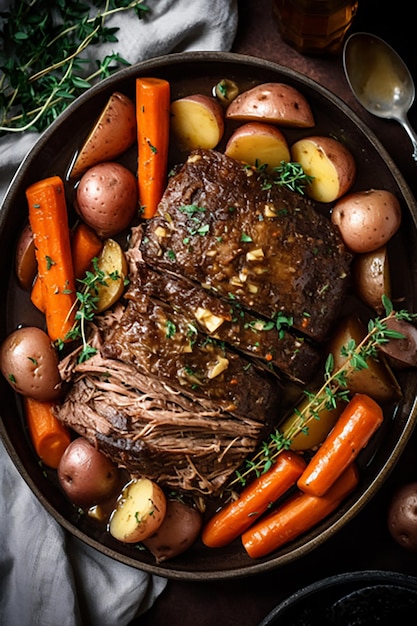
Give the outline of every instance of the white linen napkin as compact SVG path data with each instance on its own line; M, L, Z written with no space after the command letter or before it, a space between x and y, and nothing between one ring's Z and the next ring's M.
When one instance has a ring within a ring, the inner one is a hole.
M113 560L88 546L65 531L40 504L20 475L0 441L0 624L10 626L122 626L149 608L166 586L166 579L151 575ZM237 0L146 0L150 12L143 21L123 13L115 16L106 24L119 27L118 43L102 45L103 55L117 52L132 64L160 55L188 50L230 50L235 36L237 24ZM37 133L29 132L21 135L11 134L0 138L0 202L17 168L38 137ZM8 8L9 0L0 0L0 11Z

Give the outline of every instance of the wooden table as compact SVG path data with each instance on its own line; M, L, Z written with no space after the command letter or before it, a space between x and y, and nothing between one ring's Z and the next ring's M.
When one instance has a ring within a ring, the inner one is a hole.
M400 572L417 576L417 558L396 545L387 531L386 517L389 500L396 486L417 479L417 433L415 433L390 478L374 500L351 522L339 533L322 547L293 564L265 574L243 579L214 582L195 582L169 581L165 591L148 612L133 623L142 626L164 626L168 624L186 626L236 626L256 626L282 600L297 590L322 578L347 571L378 569ZM395 162L413 193L417 196L417 165L412 158L412 147L406 134L397 123L379 120L366 113L354 99L346 82L340 57L306 57L299 54L281 41L272 13L271 0L239 0L239 26L233 52L265 58L303 73L332 91L351 107L374 132ZM400 53L417 81L417 58L414 53L413 19L404 12L392 15L387 7L383 12L380 0L359 0L359 11L352 30L371 32L382 37ZM417 128L417 112L412 110L409 117L412 124Z

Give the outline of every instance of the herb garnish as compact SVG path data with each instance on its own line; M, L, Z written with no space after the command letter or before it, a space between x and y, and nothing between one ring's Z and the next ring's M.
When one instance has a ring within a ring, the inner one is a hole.
M273 184L283 186L290 190L301 194L305 194L305 187L312 182L314 177L310 176L305 173L301 164L296 162L291 162L281 161L280 165L274 168L273 169L270 177L263 182L262 188L266 190L271 188ZM258 169L262 172L262 167Z
M118 41L116 34L119 29L107 27L106 20L117 12L133 11L140 20L149 9L142 0L109 0L92 3L94 10L85 3L43 0L22 1L10 3L7 11L2 12L0 27L1 44L0 55L0 135L9 132L19 132L29 129L42 131L64 110L69 103L98 80L107 77L122 66L130 64L116 52L96 61L97 69L88 76L83 69L89 61L88 56L82 54L97 44Z
M266 472L273 464L281 452L290 447L292 439L301 432L307 432L308 426L313 420L318 419L320 411L324 409L330 410L336 407L337 402L349 400L349 391L347 387L347 380L349 373L368 368L367 359L378 357L378 347L392 339L402 339L403 335L387 326L387 321L393 318L400 320L413 321L417 320L417 314L411 314L404 310L394 311L391 303L388 298L383 297L383 302L385 309L385 317L372 319L368 323L368 333L358 345L353 339L342 347L342 354L347 359L340 368L334 371L334 359L330 353L325 364L324 383L316 393L305 391L308 401L301 411L296 411L297 418L294 423L293 429L285 438L278 428L273 431L267 440L262 443L259 450L251 459L247 459L242 470L236 472L236 476L229 486L239 483L245 485L248 478L258 476Z

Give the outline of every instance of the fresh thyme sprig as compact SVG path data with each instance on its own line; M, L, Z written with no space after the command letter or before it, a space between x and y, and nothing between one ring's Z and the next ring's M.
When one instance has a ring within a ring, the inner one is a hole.
M284 186L290 190L302 194L304 194L306 186L312 182L313 178L305 173L301 164L296 162L289 162L281 161L280 165L274 168L272 172L272 176L274 184Z
M324 381L317 393L305 392L308 400L301 410L295 410L296 417L291 430L286 432L286 437L278 428L273 431L267 440L262 443L259 450L251 459L247 459L242 470L236 472L236 477L229 483L229 487L238 484L245 485L248 479L265 473L272 465L282 451L289 448L294 437L302 432L307 432L312 421L319 418L320 411L324 409L331 410L341 401L347 402L349 398L349 391L347 387L348 376L353 372L368 368L368 359L378 357L378 347L392 339L402 339L403 335L387 326L388 320L394 318L411 322L417 320L417 314L410 314L407 310L394 311L392 304L388 298L384 297L385 317L373 319L369 321L366 335L360 343L351 340L342 347L341 351L346 360L338 369L334 371L334 360L331 354L327 358L324 370Z
M75 316L75 325L66 338L71 341L81 339L82 343L82 348L78 357L78 363L84 362L96 353L96 349L88 343L88 324L92 322L97 312L97 305L99 301L99 291L101 286L108 287L108 280L116 280L120 277L117 272L109 275L99 268L98 263L98 258L92 259L93 271L86 271L84 278L77 281L83 286L77 293L77 300L75 305L77 309Z
M108 18L118 12L132 10L140 19L149 10L142 0L109 0L91 3L42 0L23 0L9 4L8 11L0 13L0 135L10 132L21 132L29 129L42 131L59 115L74 98L94 84L96 80L107 77L122 66L130 64L116 52L94 62L98 69L88 75L83 70L90 61L83 53L92 46L102 43L117 42L117 28L110 28L105 24Z

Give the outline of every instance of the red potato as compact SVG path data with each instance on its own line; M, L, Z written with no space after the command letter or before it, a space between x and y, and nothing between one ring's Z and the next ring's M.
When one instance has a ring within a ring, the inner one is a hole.
M76 197L77 210L84 221L102 238L111 237L127 228L133 219L138 209L138 192L136 178L132 172L117 162L106 162L93 166L83 175L77 188Z
M166 513L163 521L156 533L143 541L143 545L153 554L158 564L181 554L190 548L198 538L202 527L203 516L197 509L178 500L174 500L168 499L167 504Z
M369 358L367 361L367 369L355 370L347 374L346 378L348 388L352 394L357 393L367 394L377 402L383 403L399 399L401 396L401 389L391 369L383 359L377 359ZM366 328L362 322L356 316L348 316L340 320L335 330L327 351L332 354L334 359L334 371L338 370L346 361L347 357L342 352L342 348L345 348L351 344L358 345L366 335Z
M84 438L78 437L69 444L62 456L57 469L57 473L60 484L67 497L73 504L85 508L101 503L115 494L119 487L119 469L113 462Z
M256 86L238 95L231 103L226 111L226 118L231 120L258 121L273 123L283 126L306 128L313 127L315 123L311 108L305 97L295 87L282 83L267 82Z
M224 114L222 106L214 97L202 94L194 94L176 100L171 103L171 132L174 140L182 151L190 151L199 148L211 149L215 148L222 138L224 131Z
M393 539L402 547L412 552L417 553L417 482L412 482L399 487L392 497L388 510L387 521L388 529Z
M166 513L167 503L165 495L161 488L154 482L146 478L133 479L125 488L118 501L116 509L111 513L109 524L109 532L115 539L127 543L135 543L143 541L153 535L160 528Z
M387 328L399 333L404 336L400 338L393 338L379 346L380 351L385 355L389 363L393 369L404 369L412 367L417 367L417 328L411 323L404 320L399 320L395 318L390 318L386 323Z
M352 266L352 272L354 285L356 292L363 302L375 310L379 316L384 312L384 306L381 299L384 295L391 300L391 286L389 262L388 254L386 246L383 246L374 251L357 255Z
M250 122L238 128L232 135L228 141L225 150L226 155L239 161L252 165L267 165L270 170L279 166L282 161L290 161L290 150L286 139L281 131L273 125L256 122Z
M24 289L28 291L31 289L37 272L37 265L33 235L29 222L24 228L19 238L16 251L15 264L16 275L20 285Z
M316 201L327 203L333 202L345 194L351 188L356 176L356 163L352 154L344 145L334 138L325 136L312 136L300 139L291 146L291 157L292 161L300 163L305 173L313 178L312 182L306 187L306 194Z
M16 392L23 395L43 402L56 400L61 395L61 380L58 368L58 357L49 337L42 329L35 327L22 327L10 334L3 342L0 348L0 368L3 375Z
M333 209L331 218L333 223L338 227L346 246L356 253L366 253L376 250L387 243L400 227L401 221L401 207L399 201L395 195L388 190L371 189L366 191L351 193L338 201Z
M122 93L115 92L110 97L96 123L87 137L76 158L70 174L72 178L78 178L89 168L99 163L115 159L133 145L136 139L136 126L135 107L133 101Z

